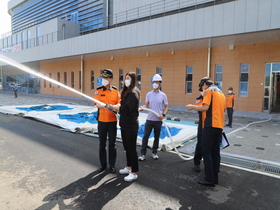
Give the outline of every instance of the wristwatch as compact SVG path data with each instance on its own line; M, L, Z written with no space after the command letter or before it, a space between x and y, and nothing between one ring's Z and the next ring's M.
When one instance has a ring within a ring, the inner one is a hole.
M165 116L164 112L163 114L162 114L164 118Z
M104 107L107 108L107 105L109 104L105 104Z

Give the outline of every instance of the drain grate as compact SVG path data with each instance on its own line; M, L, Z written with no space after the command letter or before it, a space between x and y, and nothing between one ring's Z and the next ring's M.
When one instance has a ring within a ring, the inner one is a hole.
M279 167L270 165L258 164L258 170L269 172L271 173L280 174L280 169Z
M226 156L221 155L221 162L238 166L243 167L249 168L250 169L262 171L275 174L280 175L280 167L278 166L262 163L261 163L254 161L247 160L243 159Z

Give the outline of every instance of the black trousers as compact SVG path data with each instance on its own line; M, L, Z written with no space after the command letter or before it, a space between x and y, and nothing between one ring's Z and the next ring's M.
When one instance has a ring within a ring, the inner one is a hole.
M202 142L202 151L204 163L205 179L205 181L212 182L218 182L218 175L220 167L220 146L222 131L223 130L219 128L207 127L202 130L201 144Z
M127 130L121 129L121 133L124 149L126 152L127 166L130 167L131 167L131 172L138 172L139 168L138 163L138 157L136 147L137 141L138 129L136 130Z
M201 126L198 126L197 135L197 142L195 150L194 159L194 165L199 166L201 162L202 158L202 151L201 140L202 130Z
M156 121L146 120L145 126L144 135L142 139L141 155L146 155L147 148L148 142L149 137L153 129L154 129L154 140L152 149L152 153L157 154L157 150L159 146L159 139L162 125L162 121Z
M107 137L108 135L109 144L108 148L109 162L110 167L115 167L116 157L117 153L116 152L116 144L117 122L98 122L98 126L99 144L99 155L100 163L101 167L106 167L107 165L107 156L106 147Z
M233 110L234 112L233 108L227 108L227 113L229 122L227 123L230 125L232 125L232 122Z

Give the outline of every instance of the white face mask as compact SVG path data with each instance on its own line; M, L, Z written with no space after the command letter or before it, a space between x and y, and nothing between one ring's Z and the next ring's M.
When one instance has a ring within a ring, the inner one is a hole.
M229 94L233 93L231 92L233 91L228 91Z
M159 86L157 83L153 83L153 89L157 89Z
M109 83L109 81L105 79L102 78L102 84L103 86L107 86Z
M130 86L131 82L131 80L125 80L125 86L128 87Z

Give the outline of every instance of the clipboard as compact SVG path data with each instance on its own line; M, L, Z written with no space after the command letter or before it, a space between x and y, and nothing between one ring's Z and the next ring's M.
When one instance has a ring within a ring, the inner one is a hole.
M226 132L222 132L222 134L220 146L220 150L224 149L229 146L230 146L230 144L225 133Z

